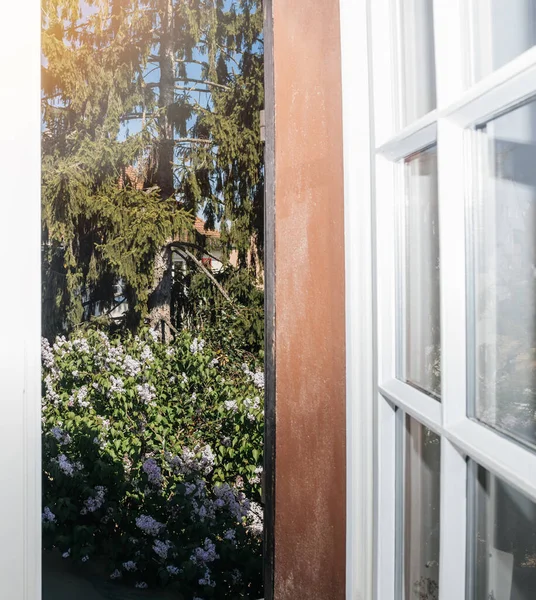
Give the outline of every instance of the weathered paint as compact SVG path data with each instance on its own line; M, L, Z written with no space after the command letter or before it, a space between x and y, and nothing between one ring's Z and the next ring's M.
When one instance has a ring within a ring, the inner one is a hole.
M338 0L270 0L267 5L267 20L273 19L273 45L266 53L274 52L267 62L267 85L273 84L273 95L267 94L267 136L276 135L267 148L268 207L275 209L273 290L268 280L267 293L273 294L274 305L267 318L275 317L275 340L272 357L275 373L275 475L273 541L273 597L277 600L344 600L345 588L345 325L344 300L343 177L339 16Z

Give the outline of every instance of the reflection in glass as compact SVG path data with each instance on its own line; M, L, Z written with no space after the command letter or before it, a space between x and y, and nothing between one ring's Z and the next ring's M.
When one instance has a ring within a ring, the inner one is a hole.
M405 331L406 339L405 370L405 380L439 399L441 382L440 375L440 292L437 166L437 150L435 146L406 158L405 259L406 263L405 276L405 298L406 316Z
M429 0L406 0L400 3L401 15L401 25L403 52L403 84L404 94L403 101L404 109L404 126L436 108L436 83L433 15L433 2Z
M536 2L532 0L472 0L472 6L474 29L473 41L474 71L472 77L474 83L486 75L499 68L536 44Z
M536 443L536 103L532 102L488 122L478 133L482 139L483 182L481 191L472 211L472 229L469 235L472 241L474 258L473 274L469 283L474 286L474 304L469 307L469 315L473 322L475 340L474 355L475 371L468 376L476 388L475 416L487 424L525 442Z
M473 463L470 470L473 474L469 484L473 486L474 498L474 514L470 520L474 523L474 530L470 533L469 542L474 552L474 559L468 567L474 571L468 580L473 582L469 600L533 600L536 596L536 505L516 490L481 467Z
M404 600L438 600L438 595L439 574L440 506L440 437L407 415L406 420L404 528Z

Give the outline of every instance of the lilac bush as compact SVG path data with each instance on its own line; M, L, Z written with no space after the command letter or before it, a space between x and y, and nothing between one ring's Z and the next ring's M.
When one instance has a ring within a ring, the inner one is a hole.
M247 353L239 363L204 340L184 332L168 345L160 343L153 332L114 340L102 331L93 330L72 338L58 337L52 345L43 339L43 534L45 548L58 550L65 559L85 563L98 559L105 562L106 576L115 581L143 589L173 583L185 598L258 598L261 594L262 510L259 503L262 472L263 404L264 378L259 364Z

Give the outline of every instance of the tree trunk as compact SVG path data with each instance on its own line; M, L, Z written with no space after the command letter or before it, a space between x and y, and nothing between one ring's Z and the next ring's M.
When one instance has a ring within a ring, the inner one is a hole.
M149 301L149 315L148 319L150 327L159 332L164 331L164 338L169 341L171 333L169 329L169 325L171 317L171 300L172 280L171 249L165 247L155 255L154 270L153 289Z
M159 121L159 131L160 137L158 149L157 178L156 184L160 187L162 200L173 196L175 192L173 164L174 160L174 138L173 126L169 118L169 108L174 102L174 70L173 29L173 0L160 0L160 43L159 52L160 74L159 106L161 110ZM156 254L154 268L154 281L153 290L149 299L149 324L158 331L164 331L166 339L170 338L169 326L171 311L171 292L172 284L171 251L168 247L164 247ZM161 326L162 321L166 323L163 330Z

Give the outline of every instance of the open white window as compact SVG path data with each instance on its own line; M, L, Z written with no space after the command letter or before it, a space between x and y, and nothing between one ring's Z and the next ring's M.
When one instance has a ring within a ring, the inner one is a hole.
M373 587L375 600L531 600L536 592L536 4L531 0L360 0L353 16L365 19L366 59L356 57L360 47L346 31L351 9L342 1L347 218L356 222L370 204L372 252L368 255L347 242L349 288L356 294L358 280L366 279L365 258L371 260L374 327L357 329L355 312L368 308L363 301L348 302L349 368L366 368L366 362L352 347L370 333L378 362L373 366L374 456L371 478L374 482L371 543L374 551ZM363 507L367 502L351 486L368 486L362 463L367 444L361 442L360 453L354 448L355 412L366 417L366 388L349 385L349 454L349 515L357 498ZM353 110L348 94L359 89L359 77L368 96ZM359 72L351 74L350 47ZM368 185L355 183L358 177L368 179ZM361 133L361 146L353 138Z

